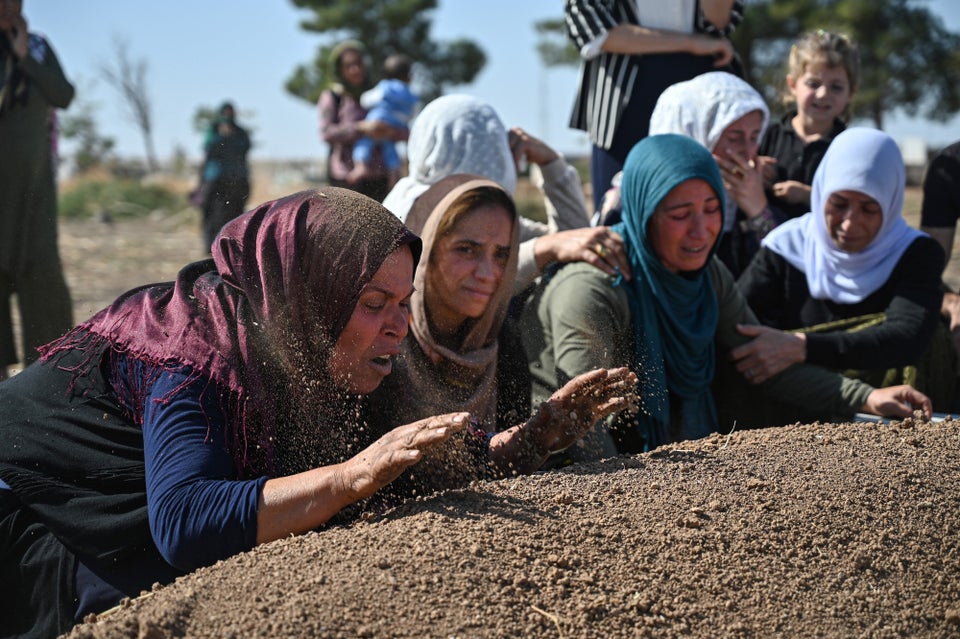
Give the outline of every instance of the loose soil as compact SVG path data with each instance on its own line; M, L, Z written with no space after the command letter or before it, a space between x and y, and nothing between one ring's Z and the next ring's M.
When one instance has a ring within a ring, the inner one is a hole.
M273 542L187 576L71 632L72 639L276 637L599 637L960 637L960 422L920 423L911 419L893 424L802 425L738 433L662 448L652 453L471 486L407 504L379 519Z
M482 484L419 499L373 519L270 543L189 575L74 628L73 638L248 637L817 637L960 637L960 421L929 423L910 419L892 423L812 424L743 432L665 447L655 452ZM65 222L61 228L61 247L79 321L134 285L172 279L184 263L204 256L194 212L130 222Z

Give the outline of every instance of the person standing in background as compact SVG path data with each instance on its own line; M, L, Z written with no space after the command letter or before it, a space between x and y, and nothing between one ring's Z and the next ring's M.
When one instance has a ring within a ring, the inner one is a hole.
M0 379L7 378L7 367L21 361L27 364L38 359L36 348L58 337L72 326L72 303L60 260L57 242L57 205L55 173L50 136L53 108L67 108L74 96L74 88L65 76L51 47L43 36L30 32L22 13L22 0L0 0L0 187L0 296ZM22 328L22 360L18 356L14 341L10 295L17 296Z
M593 191L594 212L600 210L603 196L615 174L622 169L626 156L635 143L646 136L651 113L662 90L671 85L712 70L726 70L739 74L733 47L727 37L743 18L743 0L673 0L669 2L646 0L566 0L565 13L568 36L583 58L570 128L588 131L592 145L590 172Z
M203 167L201 188L204 244L208 254L214 239L224 225L244 212L250 191L249 173L247 157L251 144L246 130L237 124L234 106L229 102L224 102L218 112L218 116L210 125L204 142L205 158Z
M331 72L336 80L322 92L318 101L320 137L330 148L327 164L328 181L329 185L352 189L381 202L389 191L387 173L380 148L373 150L363 179L351 180L350 174L354 167L353 158L353 147L358 139L365 136L377 141L383 140L402 141L407 139L408 129L393 127L383 120L366 120L367 111L360 103L360 95L370 87L366 58L366 48L360 41L346 40L333 47L330 58Z

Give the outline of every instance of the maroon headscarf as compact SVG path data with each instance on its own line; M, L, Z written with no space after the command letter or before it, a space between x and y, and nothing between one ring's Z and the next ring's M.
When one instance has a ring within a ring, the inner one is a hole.
M332 187L299 193L264 204L226 224L212 246L213 259L187 265L173 282L134 289L59 340L43 348L45 360L64 350L80 347L93 352L105 341L114 349L150 364L168 367L190 366L195 376L206 376L229 391L228 441L240 474L262 473L270 466L277 416L275 392L292 384L329 385L326 367L333 346L349 320L363 289L393 250L409 244L418 261L421 241L380 204L352 191ZM254 460L246 454L252 445L266 452L266 462Z

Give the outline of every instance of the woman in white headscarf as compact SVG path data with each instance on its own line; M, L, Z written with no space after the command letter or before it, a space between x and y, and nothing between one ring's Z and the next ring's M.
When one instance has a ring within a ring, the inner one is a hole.
M852 128L835 137L814 176L811 195L812 212L782 224L764 239L763 247L737 284L762 323L769 327L742 327L741 333L757 338L731 353L740 371L751 371L752 380L759 383L795 362L809 362L840 370L883 371L913 367L914 372L901 373L906 381L932 397L935 409L944 410L952 394L952 378L946 390L930 384L949 380L932 379L931 365L953 370L949 361L929 363L924 351L939 350L953 356L952 348L932 349L931 341L938 332L941 297L940 279L945 253L934 239L910 227L902 217L906 172L900 151L891 137L873 128ZM805 332L783 332L797 328Z
M521 291L548 265L555 262L586 261L612 275L618 270L629 277L629 269L620 237L604 228L591 228L579 174L552 148L519 128L507 130L492 106L472 96L454 94L440 97L428 104L416 118L410 132L407 148L409 175L399 180L382 204L403 221L418 198L437 181L454 174L473 174L493 180L511 195L517 190L517 163L528 161L531 165L531 180L544 194L548 222L544 224L521 217L519 258L515 290Z

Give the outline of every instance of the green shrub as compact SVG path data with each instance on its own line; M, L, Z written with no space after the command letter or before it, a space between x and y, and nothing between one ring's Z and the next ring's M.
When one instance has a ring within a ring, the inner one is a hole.
M59 199L59 215L66 218L83 218L106 216L117 219L142 217L158 210L164 210L170 212L179 211L187 206L184 196L167 187L154 184L142 184L136 180L124 179L83 179L62 190Z

